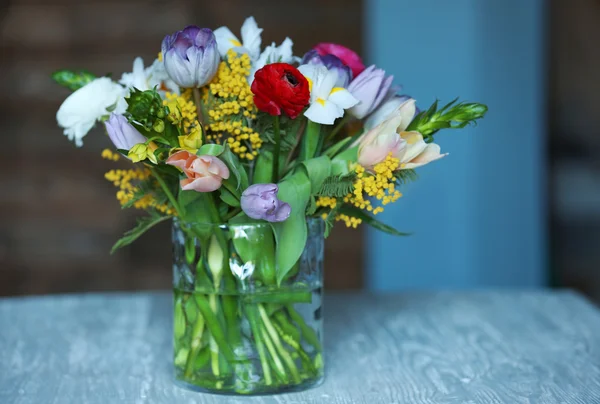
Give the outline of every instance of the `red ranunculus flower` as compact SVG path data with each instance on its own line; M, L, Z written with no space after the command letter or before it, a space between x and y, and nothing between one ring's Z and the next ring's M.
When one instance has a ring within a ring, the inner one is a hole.
M318 52L318 54L322 56L330 54L336 56L341 60L343 64L349 67L352 71L353 77L357 77L365 68L360 56L350 49L338 44L332 43L320 43L313 48Z
M308 104L310 95L309 84L306 78L294 67L286 63L274 63L266 65L255 73L254 80L252 84L251 89L254 95L254 103L259 110L274 115L281 115L282 110L288 116L293 119L297 117L305 106Z

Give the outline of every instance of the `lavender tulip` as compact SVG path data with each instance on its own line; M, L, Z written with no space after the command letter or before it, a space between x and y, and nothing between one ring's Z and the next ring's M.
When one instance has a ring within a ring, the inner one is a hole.
M289 204L281 201L277 198L278 188L277 184L254 184L249 187L242 193L241 200L241 208L250 218L257 219L262 219L271 222L281 222L286 220L289 216L291 212L291 208Z
M305 64L314 65L323 65L329 70L335 70L338 74L338 79L336 82L335 87L341 87L346 88L352 79L352 70L347 66L336 56L331 54L321 55L318 54L317 50L313 49L306 53L302 58L301 65Z
M123 115L112 113L107 121L105 121L105 127L112 142L117 149L130 150L134 145L146 142L146 138L136 129L133 127Z
M178 31L171 35L167 35L163 40L162 45L162 53L166 71L171 79L180 86L185 88L196 87L200 87L208 83L215 75L219 66L220 58L217 48L216 38L211 29L194 26L188 26L183 31Z
M368 115L376 109L386 97L392 84L393 76L386 76L385 71L372 65L359 74L350 84L348 89L354 97L360 100L359 104L350 109L351 114L357 118L362 119Z

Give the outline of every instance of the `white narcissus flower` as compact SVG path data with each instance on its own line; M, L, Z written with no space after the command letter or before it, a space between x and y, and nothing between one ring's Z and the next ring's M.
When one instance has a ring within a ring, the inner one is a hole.
M138 57L134 60L132 73L123 73L119 83L128 88L128 90L134 87L141 91L151 90L155 87L161 92L166 89L168 91L173 93L180 94L179 86L168 76L163 61L156 59L151 66L144 68L143 58Z
M352 107L359 102L347 89L340 87L335 87L338 77L338 73L334 70L328 70L325 66L319 65L301 65L298 69L307 79L309 83L310 97L310 107L305 111L304 115L313 122L328 125L332 125L336 119L344 116L344 110Z
M248 80L251 85L254 80L254 76L256 72L267 64L280 62L283 63L292 63L295 59L292 52L293 41L289 38L287 36L280 46L277 46L273 43L265 48L265 49L260 55L258 59L252 63L252 69Z
M126 109L127 105L125 100L126 90L120 85L114 82L109 77L102 77L94 80L77 90L67 97L60 107L56 115L58 125L64 129L64 134L80 148L83 144L82 139L101 117L110 114L107 108L114 107L113 113L122 114Z
M241 32L242 42L232 33L230 29L224 26L216 29L214 32L215 38L216 36L218 51L223 58L231 48L242 53L247 53L252 61L257 60L260 54L261 40L261 34L263 29L259 28L254 17L248 17L244 22L241 28Z

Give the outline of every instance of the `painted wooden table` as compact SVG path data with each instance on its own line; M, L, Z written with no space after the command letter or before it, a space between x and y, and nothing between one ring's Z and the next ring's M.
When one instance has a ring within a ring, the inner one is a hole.
M393 403L568 403L589 404L600 403L600 312L583 298L571 292L507 292L431 293L379 296L348 294L331 294L325 299L326 381L322 386L300 393L250 398L201 394L181 389L173 384L171 373L171 299L169 293L95 294L0 299L0 404L31 404L198 403Z

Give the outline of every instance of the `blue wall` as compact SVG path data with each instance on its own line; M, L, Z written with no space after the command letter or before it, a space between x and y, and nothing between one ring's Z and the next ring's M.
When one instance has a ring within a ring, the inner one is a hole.
M368 254L366 266L368 288L375 290L393 290L413 288L533 287L547 283L545 224L546 207L545 188L545 84L544 51L545 9L543 0L426 0L416 1L394 0L366 0L365 15L367 61L385 68L404 88L403 92L414 97L421 108L426 108L437 98L446 102L460 95L462 99L487 103L490 112L479 126L460 131L442 131L436 137L436 142L451 155L418 170L419 180L402 188L403 197L379 217L401 230L415 232L412 237L396 238L370 229L367 236Z

